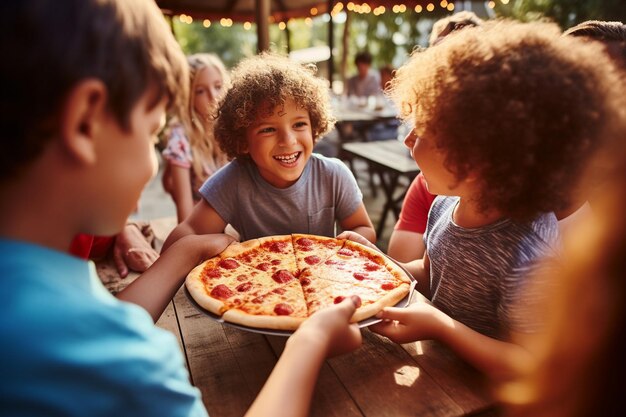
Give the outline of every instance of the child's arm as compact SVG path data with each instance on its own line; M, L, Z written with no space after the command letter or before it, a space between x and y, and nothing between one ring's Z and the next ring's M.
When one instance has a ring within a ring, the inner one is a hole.
M363 203L362 202L355 212L340 222L341 230L355 232L364 237L370 242L375 243L376 241L376 233L370 218Z
M354 296L344 300L338 304L315 313L290 337L278 362L260 393L245 416L295 417L308 415L311 399L319 371L326 357L345 353L353 350L361 345L361 333L356 324L349 324L349 320L360 303L359 298Z
M226 223L213 208L203 198L193 209L190 215L171 232L165 241L161 250L162 253L175 242L184 236L194 234L198 235L207 234L223 233L226 226Z
M169 190L176 206L177 218L178 223L180 223L187 218L193 209L193 199L191 187L190 168L185 168L174 164L170 164L170 175L171 181Z
M371 326L371 330L388 338L397 343L405 343L422 340L432 339L437 340L447 345L466 361L493 379L502 379L516 375L519 370L515 365L529 359L529 351L515 344L497 340L477 332L450 317L433 306L424 302L418 302L406 308L385 308L378 316L385 321Z
M193 235L184 237L171 246L170 250L162 254L158 260L146 271L117 295L119 299L137 304L145 308L156 322L166 307L180 287L189 271L204 260L217 254L224 250L234 239L226 234L216 234L214 235Z

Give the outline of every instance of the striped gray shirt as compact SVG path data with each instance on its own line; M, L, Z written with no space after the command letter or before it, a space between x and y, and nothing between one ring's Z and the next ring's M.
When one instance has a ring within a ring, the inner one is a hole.
M468 229L456 225L451 217L460 198L439 196L433 203L429 215L425 238L430 264L430 287L433 304L454 319L485 335L501 339L505 338L508 331L526 331L533 326L535 318L526 317L513 309L521 304L517 299L523 292L527 276L540 258L555 255L559 242L557 219L552 213L541 215L528 223L518 223L508 219L504 219L480 228Z

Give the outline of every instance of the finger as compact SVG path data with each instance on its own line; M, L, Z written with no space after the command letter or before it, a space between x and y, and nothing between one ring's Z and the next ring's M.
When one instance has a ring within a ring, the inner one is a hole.
M128 274L128 268L125 262L121 253L121 250L116 246L115 245L113 252L113 260L117 270L121 278L125 278Z
M351 296L346 298L341 301L337 306L338 309L342 311L344 316L348 319L352 316L357 308L361 306L361 298L355 295Z
M404 321L405 318L410 316L412 314L405 308L390 307L386 307L375 316L386 321L391 321L395 320L400 321Z

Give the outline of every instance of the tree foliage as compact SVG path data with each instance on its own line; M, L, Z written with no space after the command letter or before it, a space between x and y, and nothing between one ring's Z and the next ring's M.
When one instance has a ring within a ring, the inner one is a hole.
M598 20L619 21L626 22L626 2L623 0L513 0L508 5L500 4L496 9L497 13L502 16L510 17L525 21L544 19L554 20L558 24L564 29L587 20Z

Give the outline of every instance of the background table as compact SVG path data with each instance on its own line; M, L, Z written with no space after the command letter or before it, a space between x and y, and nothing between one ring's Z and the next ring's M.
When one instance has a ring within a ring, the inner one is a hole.
M354 416L493 416L498 415L482 376L445 347L435 341L427 341L398 345L364 328L362 347L356 351L327 361L322 367L314 395L310 416ZM204 402L211 417L242 416L258 393L272 370L285 345L287 338L249 332L218 323L195 308L187 298L181 289L156 324L176 335L186 359L192 383L201 390ZM125 279L120 279L111 262L103 261L97 264L98 272L106 286L113 292L118 291L130 283L138 275L134 274ZM176 222L174 217L151 222L158 241L162 242ZM285 392L285 401L289 401L289 393ZM418 294L415 301L421 302Z
M369 165L371 171L379 175L381 187L385 195L385 203L376 230L377 236L382 236L387 216L391 211L398 218L401 210L401 206L409 185L404 185L397 196L397 192L400 188L400 178L404 177L408 179L408 184L417 176L420 170L411 156L408 149L400 140L387 140L386 141L345 143L341 146L345 156L349 159L356 157L365 160Z

